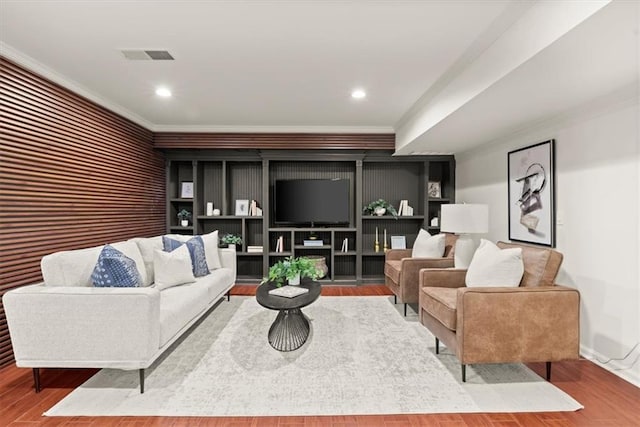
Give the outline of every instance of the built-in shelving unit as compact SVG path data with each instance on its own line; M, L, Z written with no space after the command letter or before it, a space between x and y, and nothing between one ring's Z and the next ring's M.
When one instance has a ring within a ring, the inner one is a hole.
M377 282L383 280L384 254L382 240L386 230L388 246L391 236L405 236L407 249L411 247L420 228L426 228L432 235L439 232L439 226L430 226L434 217L440 218L440 205L455 202L455 162L452 156L414 156L392 157L391 152L378 150L367 151L303 150L286 151L274 150L167 150L167 231L172 233L201 234L219 230L220 234L232 233L242 236L243 244L237 248L238 281L256 281L261 279L274 262L285 257L312 255L324 257L329 270L324 283L350 283ZM328 227L283 227L273 221L273 190L276 179L348 179L350 183L350 214L349 225ZM413 216L369 216L362 213L363 206L382 197L397 208L401 200L407 200L413 211ZM236 216L236 200L255 201L262 210L262 216ZM181 227L176 213L185 208L193 214L189 227ZM441 190L440 198L429 197L427 190L428 182L439 182ZM193 198L180 197L183 182L193 182ZM321 246L307 246L303 243L312 235L323 242ZM220 211L220 216L207 215L207 203ZM262 246L263 252L247 252L248 246ZM376 228L379 236L380 251L374 252ZM283 243L282 251L275 251L279 237ZM341 246L346 238L348 242L348 250L344 253Z

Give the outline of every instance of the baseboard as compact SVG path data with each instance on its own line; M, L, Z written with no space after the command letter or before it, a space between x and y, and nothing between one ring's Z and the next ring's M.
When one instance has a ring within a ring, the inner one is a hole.
M600 362L599 360L609 360L610 358L580 344L580 352L581 356L626 381L640 388L640 375L629 368L618 360L611 360L605 364Z

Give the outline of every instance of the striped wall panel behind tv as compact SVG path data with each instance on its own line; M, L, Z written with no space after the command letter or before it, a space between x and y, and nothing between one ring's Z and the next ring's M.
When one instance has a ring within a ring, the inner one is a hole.
M158 235L165 231L165 180L164 155L153 149L153 133L5 59L0 58L0 297L11 288L41 281L40 262L42 256L57 251L87 247L124 240L132 237ZM0 366L10 363L13 359L4 310L0 302Z

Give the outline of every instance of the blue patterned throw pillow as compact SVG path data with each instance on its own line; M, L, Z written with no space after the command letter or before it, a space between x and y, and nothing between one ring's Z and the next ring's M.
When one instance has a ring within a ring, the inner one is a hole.
M92 274L92 282L95 287L137 287L142 285L142 279L134 260L126 256L120 251L109 245L104 245Z
M178 248L183 244L186 244L191 257L192 266L192 270L195 277L201 277L209 274L210 272L206 260L204 242L200 236L195 236L184 243L163 235L163 247L165 252L170 252Z

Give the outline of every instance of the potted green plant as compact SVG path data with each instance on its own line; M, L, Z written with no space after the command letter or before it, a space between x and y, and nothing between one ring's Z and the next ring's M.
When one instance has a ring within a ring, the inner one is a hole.
M233 247L237 245L242 245L242 239L240 235L233 234L231 233L226 233L220 240L220 242L225 244L229 247Z
M398 215L396 210L390 203L383 199L379 199L369 203L369 204L364 207L363 212L366 215L374 215L383 216L388 212L397 220Z
M186 227L189 225L189 221L191 218L191 212L187 211L186 209L182 209L177 215L181 223L181 226Z
M289 257L278 261L270 267L267 277L263 278L262 283L271 282L275 284L278 288L287 282L290 285L300 285L300 278L308 277L312 279L317 279L321 273L317 269L315 261L304 257Z

